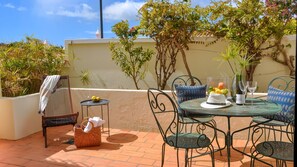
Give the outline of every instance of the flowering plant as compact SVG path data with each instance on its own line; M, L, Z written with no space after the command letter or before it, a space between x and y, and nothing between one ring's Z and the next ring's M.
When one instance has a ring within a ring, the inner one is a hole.
M128 33L128 35L132 37L133 36L137 35L138 33L138 29L134 27L131 27Z

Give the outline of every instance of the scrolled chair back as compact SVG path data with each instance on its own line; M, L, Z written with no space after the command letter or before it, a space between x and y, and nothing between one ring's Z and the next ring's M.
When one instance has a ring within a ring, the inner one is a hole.
M268 85L268 90L270 86L275 88L281 90L288 92L295 92L295 76L281 76L277 77L271 80Z
M280 129L276 129L269 126L258 126L253 130L252 135L252 142L253 146L251 147L255 148L252 154L253 160L252 158L251 164L254 164L254 160L258 157L264 156L273 158L280 162L279 164L286 164L286 161L293 161L294 159L294 143L295 121L295 116L293 115L288 115L288 117L284 118L284 120L287 124L286 123L286 128ZM267 138L266 134L270 131L273 129L274 131L275 136L273 137ZM294 106L292 106L292 111L296 112L295 111ZM264 161L261 162L265 163Z
M168 143L170 145L171 141L167 141L167 137L178 132L177 110L176 106L174 102L170 97L169 95L162 91L157 89L151 88L147 90L148 97L148 101L155 120L157 124L159 130L163 138L164 142Z
M211 141L205 134L185 132L182 131L184 124L180 123L178 114L178 110L174 101L168 94L158 89L150 88L147 92L149 104L154 118L156 122L164 142L162 146L162 156L161 167L164 163L165 151L165 145L167 144L172 147L176 148L178 156L178 152L179 148L185 149L185 166L187 166L189 160L188 155L188 149L195 149L201 151L202 148L206 151L210 151L212 159L212 163L214 167L214 159L213 146L211 145ZM177 155L177 160L179 165L179 160Z
M188 75L182 75L177 77L173 80L171 87L171 91L174 99L177 103L179 102L177 97L177 95L178 97L176 88L180 86L186 87L189 86L198 86L202 85L202 82L196 77L192 76L194 83L192 83L191 77Z
M172 85L172 86L176 84L179 85L191 86L198 85L202 85L202 83L197 77L193 76L192 76L194 83L195 84L192 84L191 79L192 78L188 75L182 75L177 77L173 80Z
M171 87L171 90L174 101L175 101L178 108L178 110L179 116L186 117L191 116L186 114L186 111L182 110L179 106L179 104L185 101L186 101L198 98L202 98L206 97L206 85L202 85L201 81L196 77L192 76L194 83L193 85L190 75L181 75L173 80ZM200 117L204 117L206 116L202 116Z
M281 76L274 79L270 82L268 86L267 97L267 101L273 102L278 104L282 106L282 111L274 115L266 116L266 118L267 118L284 122L288 121L285 118L289 115L294 115L295 117L295 109L293 112L293 107L291 106L295 106L295 77L289 76Z
M286 127L285 132L287 138L289 142L294 143L294 139L295 125L295 104L293 105L291 105L288 112L282 116L284 117L283 118L284 122L288 124Z

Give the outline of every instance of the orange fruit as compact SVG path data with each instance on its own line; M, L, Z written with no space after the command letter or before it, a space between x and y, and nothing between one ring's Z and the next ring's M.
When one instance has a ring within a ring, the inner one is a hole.
M221 89L225 88L224 87L224 83L223 82L219 82L218 84L218 88Z

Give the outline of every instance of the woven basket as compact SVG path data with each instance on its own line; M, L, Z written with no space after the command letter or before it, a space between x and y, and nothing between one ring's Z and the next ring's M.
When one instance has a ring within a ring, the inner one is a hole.
M78 124L74 126L74 143L78 149L80 147L99 146L101 143L101 126L94 127L93 123L91 121L85 120L80 125ZM87 122L90 122L92 126L91 130L87 132L84 132L85 125L83 125Z

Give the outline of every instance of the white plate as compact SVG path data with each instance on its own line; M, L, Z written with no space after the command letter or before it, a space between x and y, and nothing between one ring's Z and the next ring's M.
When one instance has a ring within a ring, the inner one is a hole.
M201 107L206 108L212 109L221 108L227 107L231 105L232 103L230 101L226 101L226 105L217 105L207 104L206 101L201 103Z

